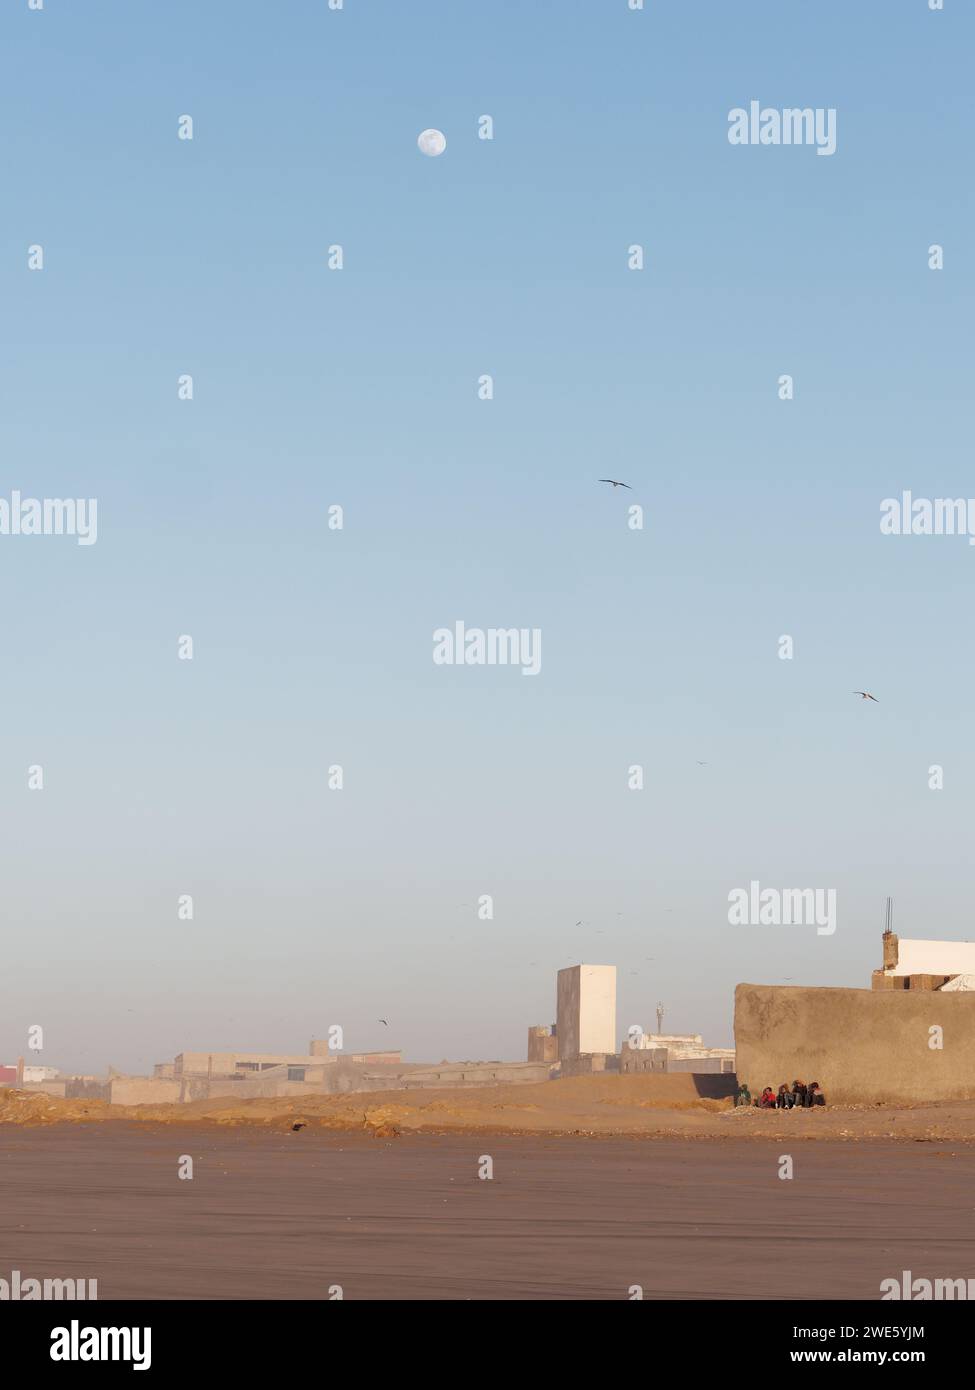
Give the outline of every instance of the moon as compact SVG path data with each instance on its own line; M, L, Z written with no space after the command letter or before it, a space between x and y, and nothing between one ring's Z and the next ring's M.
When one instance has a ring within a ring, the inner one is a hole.
M418 147L423 154L432 157L440 156L446 148L446 138L440 130L431 127L421 132L417 140Z

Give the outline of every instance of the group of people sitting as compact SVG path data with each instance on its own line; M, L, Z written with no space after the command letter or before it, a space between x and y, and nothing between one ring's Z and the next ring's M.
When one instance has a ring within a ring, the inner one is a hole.
M754 1106L761 1109L791 1109L795 1107L807 1108L819 1105L825 1105L825 1098L818 1082L805 1083L800 1080L794 1080L791 1092L786 1084L781 1084L776 1094L769 1085L764 1088L759 1098L753 1101L746 1083L742 1083L735 1101L736 1106Z

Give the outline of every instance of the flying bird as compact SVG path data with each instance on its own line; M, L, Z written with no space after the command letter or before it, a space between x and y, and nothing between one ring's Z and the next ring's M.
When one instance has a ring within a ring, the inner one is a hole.
M622 486L631 490L632 490L631 486L623 482L610 479L599 479L600 482L611 484L614 488Z
M388 1027L388 1023L386 1019L381 1018L377 1020L377 1021Z
M873 695L867 692L859 691L854 692L854 694L861 696L861 698L866 699L872 700L879 703Z

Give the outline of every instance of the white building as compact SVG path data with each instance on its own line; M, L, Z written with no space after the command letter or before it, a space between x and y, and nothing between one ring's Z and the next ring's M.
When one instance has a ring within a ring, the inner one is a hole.
M59 1076L59 1068L41 1065L31 1065L25 1064L23 1070L23 1081L27 1083L42 1082L52 1080Z
M943 941L911 939L896 936L895 961L889 966L885 960L884 974L888 976L933 975L951 976L975 973L975 942Z
M616 966L582 964L559 970L557 978L557 1020L556 1033L560 1060L574 1059L587 1054L616 1054Z

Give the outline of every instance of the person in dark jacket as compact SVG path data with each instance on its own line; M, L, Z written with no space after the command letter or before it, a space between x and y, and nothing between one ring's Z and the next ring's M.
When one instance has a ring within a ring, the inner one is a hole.
M809 1098L808 1102L810 1106L825 1106L825 1098L823 1093L819 1086L819 1083L814 1081L810 1085L807 1093Z
M786 1083L779 1086L776 1098L776 1107L780 1109L791 1109L793 1102Z
M807 1087L803 1081L796 1079L792 1085L793 1106L804 1106L806 1102Z

